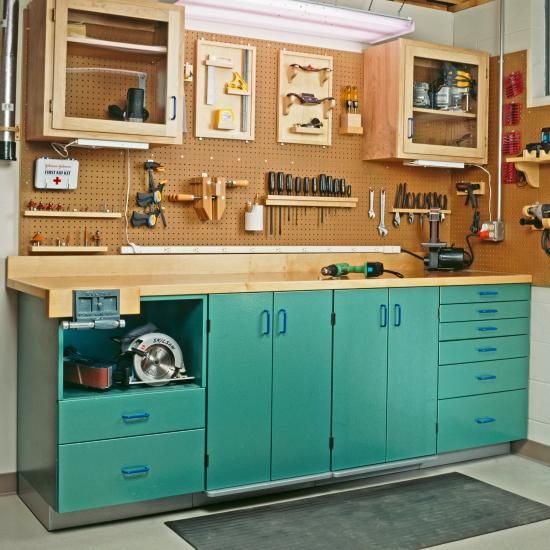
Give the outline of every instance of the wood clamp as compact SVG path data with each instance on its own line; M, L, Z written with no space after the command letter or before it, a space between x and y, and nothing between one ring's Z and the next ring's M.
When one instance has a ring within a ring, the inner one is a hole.
M316 98L313 94L305 93L299 94L293 93L289 93L283 97L283 113L285 116L289 114L290 107L295 104L308 105L323 105L323 115L326 120L330 112L336 105L335 98L331 96L322 99Z
M288 83L292 82L297 75L300 70L306 72L315 72L319 73L320 80L320 84L323 85L327 81L329 77L329 73L333 72L331 67L324 67L320 68L309 65L302 65L295 63L289 65L288 72Z

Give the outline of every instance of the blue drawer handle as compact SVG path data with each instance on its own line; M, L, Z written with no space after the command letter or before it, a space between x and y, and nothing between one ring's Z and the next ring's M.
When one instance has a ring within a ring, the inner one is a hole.
M494 380L498 377L495 375L480 375L475 377L481 381Z
M499 329L496 327L478 327L478 331L486 332L487 331L496 331Z
M150 471L150 467L146 466L139 466L137 467L125 467L121 468L121 473L125 476L135 476L145 474L149 472Z
M380 306L381 318L381 322L380 327L384 328L387 327L388 321L388 310L386 305L382 304Z
M283 335L286 334L287 330L287 312L285 308L279 310L279 314L282 313L283 313L283 326L282 330L278 331L280 332L278 333Z
M494 296L498 295L498 291L479 291L479 295L482 296Z
M122 415L122 419L125 421L142 420L146 420L150 417L150 413L146 412L141 412L143 413L125 414Z
M488 348L478 348L477 351L481 353L494 352L498 351L497 350L497 348L490 347Z
M271 326L270 314L269 310L265 309L262 313L266 315L266 328L264 332L261 334L265 335L269 335L270 334Z
M491 417L483 417L479 418L476 418L476 423L481 424L486 424L496 422L496 419Z
M479 312L477 313L483 314L487 314L498 313L498 310L496 309L482 309L477 311Z

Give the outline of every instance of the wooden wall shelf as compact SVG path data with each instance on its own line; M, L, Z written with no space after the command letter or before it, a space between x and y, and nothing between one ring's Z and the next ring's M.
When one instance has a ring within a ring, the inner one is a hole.
M265 206L285 206L308 207L319 207L342 208L355 208L358 202L358 198L354 198L310 196L275 195L268 195L265 200Z
M91 218L102 219L120 219L123 215L118 212L95 212L77 211L79 212L71 211L55 211L33 210L27 210L23 213L25 217L50 218L78 218L87 219Z
M412 112L420 116L431 116L434 120L441 119L476 119L477 115L473 113L461 111L447 111L434 109L414 107Z
M536 188L540 187L540 165L550 163L550 153L540 152L538 158L536 152L529 152L525 149L521 157L508 157L505 162L513 162L515 165L517 170L523 172L524 175L529 186Z
M102 48L110 50L137 53L144 55L155 55L164 54L168 51L166 46L154 46L104 40L80 36L68 36L66 41L70 44L78 44L82 46L87 46L95 48Z
M103 253L108 252L108 246L53 246L41 245L39 246L31 246L30 248L31 252L36 253L53 254L79 254L84 253L88 254Z
M427 209L416 209L398 208L394 208L389 211L392 213L399 213L404 214L408 213L417 214L429 214L431 210ZM440 212L446 215L450 215L451 214L451 210L440 210Z

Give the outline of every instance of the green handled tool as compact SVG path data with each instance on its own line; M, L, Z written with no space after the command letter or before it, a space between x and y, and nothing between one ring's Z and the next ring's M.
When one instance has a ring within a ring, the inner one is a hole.
M398 272L384 269L383 263L379 262L367 262L362 265L356 266L352 266L347 263L339 263L326 266L321 269L321 276L340 277L348 275L350 273L359 273L364 274L365 278L377 277L385 273L390 273L400 278L404 278L402 274Z

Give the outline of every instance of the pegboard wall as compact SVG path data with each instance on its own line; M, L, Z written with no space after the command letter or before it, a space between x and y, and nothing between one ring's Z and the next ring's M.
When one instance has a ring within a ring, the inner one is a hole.
M154 229L129 227L129 241L139 245L360 245L392 244L419 250L419 243L427 239L428 224L424 223L422 236L417 219L412 226L402 217L400 229L393 228L391 214L385 213L389 235L385 238L378 236L379 210L379 191L384 187L387 193L386 210L391 209L398 183L406 181L410 191L450 193L451 174L447 170L408 168L399 163L362 162L362 136L339 135L338 124L342 110L340 91L346 85L358 85L360 97L366 92L363 88L363 58L361 54L311 48L294 45L204 33L187 32L185 60L194 63L196 42L199 37L209 40L255 45L257 50L256 97L256 133L254 142L193 138L193 83L185 83L187 132L181 146L155 147L147 152L129 152L131 180L129 215L135 208L135 192L148 190L142 163L149 158L165 163L166 193L193 192L188 180L206 171L209 175L250 180L249 188L228 189L226 213L220 222L200 222L192 205L164 202L168 228L159 223ZM334 57L333 90L338 102L333 114L332 147L277 143L276 121L277 111L277 80L279 51L284 48L305 53L317 53ZM105 207L116 212L124 212L127 184L127 155L126 151L70 148L70 156L80 161L79 188L70 192L37 192L33 187L33 162L40 156L57 156L47 143L21 142L20 208L22 213L30 199L94 211ZM244 232L244 209L246 201L253 201L256 194L266 195L266 175L269 170L313 177L321 173L344 179L352 186L352 195L360 200L356 209L327 213L321 226L316 209L300 210L297 226L294 217L288 224L285 210L282 235L269 235L267 230L261 234ZM126 241L124 220L87 220L28 218L20 216L20 255L29 254L29 239L39 230L50 244L69 235L72 244L82 244L84 232L99 229L110 254L117 254ZM367 216L369 188L376 189L376 220L370 220ZM100 89L90 91L86 100L104 106L106 101ZM452 216L442 226L442 239L448 239ZM377 101L377 97L366 97L370 101Z
M536 189L523 184L503 184L502 205L502 213L505 224L505 240L499 243L479 242L473 239L475 258L474 268L479 270L512 273L532 273L536 284L550 284L550 259L542 250L540 246L541 233L519 225L523 206L540 202L550 202L550 165L540 165L540 187ZM492 216L496 219L496 211L498 132L498 85L499 79L498 58L491 58L490 66L489 135L489 163L487 167L493 176L493 195ZM543 107L528 109L526 105L527 90L512 99L504 98L504 103L521 102L522 115L521 122L518 126L503 127L505 132L515 129L521 132L522 148L528 143L540 141L540 132L542 127L550 126L550 107ZM451 242L462 244L472 222L472 208L464 206L464 197L457 197L455 191L451 202L453 213L451 232ZM523 51L505 55L504 76L514 71L521 71L526 83L527 52ZM476 168L464 171L453 171L453 184L458 181L488 181L483 172ZM481 221L488 220L488 193L480 199Z

